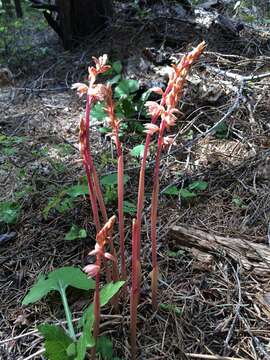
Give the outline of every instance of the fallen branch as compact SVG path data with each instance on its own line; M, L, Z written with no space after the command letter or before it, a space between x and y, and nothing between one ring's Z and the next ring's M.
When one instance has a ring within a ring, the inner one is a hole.
M194 250L194 253L199 252L199 255L207 256L209 262L209 255L227 255L237 263L241 263L243 269L249 271L253 270L256 275L264 277L264 281L270 274L270 247L259 243L255 243L239 238L232 238L215 235L189 226L173 226L170 230L169 234L174 241L176 245L185 247Z

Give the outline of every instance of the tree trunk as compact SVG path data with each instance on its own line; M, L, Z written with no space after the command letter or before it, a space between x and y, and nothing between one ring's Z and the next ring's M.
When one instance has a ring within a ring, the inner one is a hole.
M21 18L23 17L23 13L21 4L21 0L14 0L15 9L17 18Z
M56 5L58 9L59 16L58 20L59 29L58 33L62 40L65 49L70 49L74 43L79 42L83 37L94 33L105 25L108 19L112 14L112 0L56 0Z

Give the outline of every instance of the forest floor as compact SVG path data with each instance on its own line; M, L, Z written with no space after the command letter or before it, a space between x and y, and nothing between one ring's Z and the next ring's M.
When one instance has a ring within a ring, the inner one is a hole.
M138 335L139 359L270 359L270 279L269 272L245 266L245 259L239 251L234 258L225 252L211 252L211 259L196 249L182 248L169 236L173 225L183 225L188 229L202 229L205 233L229 237L267 246L270 242L269 224L270 220L270 29L247 26L235 37L208 35L206 51L193 69L186 86L180 108L183 114L173 133L177 134L176 145L163 155L160 174L159 239L158 253L160 268L159 297L160 309L153 313L150 296L150 266L149 213L153 166L152 152L149 158L146 181L146 202L143 228L142 267L144 280L139 308ZM70 53L63 50L55 35L49 31L41 30L34 46L44 50L44 55L16 64L14 57L9 66L15 77L12 84L0 89L1 118L0 123L0 195L2 216L4 206L10 210L9 215L15 217L13 223L0 225L0 285L1 291L0 322L0 359L27 360L43 347L42 339L35 327L43 322L61 322L64 317L59 298L54 294L32 306L22 307L21 302L38 275L62 266L73 265L83 267L87 262L87 253L93 246L96 237L89 202L87 197L63 198L62 191L83 181L84 175L78 145L79 119L85 103L70 89L72 84L86 79L91 57L107 53L112 62L119 60L123 66L123 78L139 80L140 86L137 97L150 87L165 82L164 69L203 39L201 35L185 27L169 14L159 18L152 12L138 13L123 5L116 21L103 31L94 35ZM132 114L129 119L123 136L126 156L125 174L129 176L125 191L126 200L136 204L136 190L138 185L139 159L131 155L132 147L143 143L144 136L138 129L145 118ZM121 359L130 359L129 330L129 306L126 302L119 316L111 314L109 307L103 311L104 319L101 332L112 338L114 353ZM101 121L92 127L91 141L99 174L103 176L115 171L115 156L111 142L101 133L104 126ZM70 303L74 317L79 318L88 301L88 294L70 293ZM88 237L71 241L64 238L73 224L86 230ZM130 227L132 215L126 214L127 248L130 257ZM108 209L111 214L116 212L115 199L108 189ZM212 127L222 119L222 123L216 128ZM269 266L270 259L262 259Z

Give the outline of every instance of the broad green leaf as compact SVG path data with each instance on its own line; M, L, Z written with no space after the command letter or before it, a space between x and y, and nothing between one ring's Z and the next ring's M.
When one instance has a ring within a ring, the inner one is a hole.
M65 236L65 240L72 240L86 238L87 236L86 230L82 228L80 228L76 225L72 225L71 229L69 231Z
M123 209L124 213L128 213L128 214L132 215L136 214L137 208L135 204L131 202L125 200L123 203Z
M101 127L97 130L102 134L106 134L111 133L111 129L107 127Z
M89 193L88 189L88 185L86 184L80 184L73 186L67 189L66 192L69 196L73 198L84 195L88 195Z
M144 150L144 145L142 144L140 145L138 145L134 147L133 148L130 153L131 153L131 156L136 157L142 157Z
M23 300L22 304L27 305L35 302L39 300L43 297L47 295L50 291L55 290L60 292L65 289L69 286L80 289L87 290L95 288L95 284L94 280L88 278L86 274L82 272L79 268L71 267L62 267L47 274L47 276L42 275L30 290L26 296Z
M100 292L100 305L101 307L106 305L114 295L116 295L120 288L124 285L125 281L119 281L114 283L112 282L103 286ZM79 322L78 326L82 328L83 324L88 320L86 319L91 319L95 316L94 315L93 309L94 311L93 303L91 303L88 308L84 311L83 315Z
M100 294L100 306L105 306L110 300L119 290L123 285L124 285L125 281L119 281L114 283L112 282L106 285L101 289Z
M141 96L141 100L143 103L142 105L147 101L152 92L153 91L148 90L144 92Z
M122 70L123 67L121 62L119 60L114 62L113 61L112 66L113 70L118 74L121 74Z
M105 360L112 360L113 354L113 346L112 342L109 338L105 336L102 336L97 339L96 350L99 355Z
M104 120L107 116L107 115L104 109L104 105L102 102L98 102L93 106L91 110L90 119L91 125L96 123L96 122Z
M45 324L38 326L39 332L44 336L45 340L45 351L46 349L45 355L48 360L71 360L74 358L68 354L67 350L73 343L73 341L60 326L54 325Z
M119 184L118 183L118 177L117 173L111 173L113 174L106 175L101 178L101 184L105 186L110 186ZM123 180L125 185L128 182L129 178L129 176L128 175L124 175L124 179Z
M197 196L197 194L186 189L180 189L179 191L179 195L184 199L189 199L193 198Z
M0 223L2 222L8 224L15 224L17 221L19 216L20 210L20 205L16 203L10 202L2 202L4 203L0 203Z
M204 181L195 181L191 183L188 187L189 190L197 190L201 191L206 190L208 186L208 182Z
M107 82L107 84L113 85L117 83L118 83L121 78L121 76L122 75L119 74L115 75L111 80L110 78Z
M114 93L116 98L126 97L135 92L138 91L139 87L139 82L136 80L128 79L124 79L126 80L121 80L117 86L116 85L115 91Z
M170 187L166 189L163 193L163 194L175 196L179 196L179 191L176 186L170 186Z

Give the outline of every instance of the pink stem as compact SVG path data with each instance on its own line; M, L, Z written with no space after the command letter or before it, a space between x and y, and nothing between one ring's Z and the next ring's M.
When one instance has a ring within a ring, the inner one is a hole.
M136 360L137 348L136 340L137 334L137 312L139 289L138 287L140 274L140 263L138 257L137 251L138 247L136 242L138 238L137 232L138 228L137 227L137 223L135 219L133 219L132 230L132 272L131 277L132 285L131 290L130 305L131 327L131 359Z
M90 172L89 167L87 163L87 156L85 153L84 165L86 173L88 185L90 201L91 203L94 220L96 231L97 233L100 229L100 224L98 212L97 201L94 190L94 188Z
M124 222L123 204L124 198L124 165L122 149L121 144L119 140L118 133L116 136L116 142L118 157L118 208L119 224L120 244L121 266L121 273L122 279L126 280L126 271L125 250L125 245Z
M161 123L159 135L158 140L158 145L156 155L154 173L153 178L154 178L152 195L151 208L151 233L152 255L152 305L154 309L157 309L157 293L158 273L157 250L157 212L158 206L159 184L159 177L160 157L162 149L164 132L165 128L165 121L162 121Z
M88 163L90 170L90 172L93 178L93 182L95 191L95 195L99 204L104 222L108 221L106 209L99 182L96 170L91 153L90 148L90 118L91 108L93 101L93 97L88 95L87 94L86 105L85 123L86 131L86 146L88 157Z
M93 334L96 344L99 333L100 319L100 272L98 271L95 278L96 282L94 298L94 319L95 317L93 332ZM101 269L101 257L98 253L96 256L96 265L98 265ZM95 351L96 353L95 347L94 347L91 353L93 360L95 357ZM92 329L89 330L92 331Z

